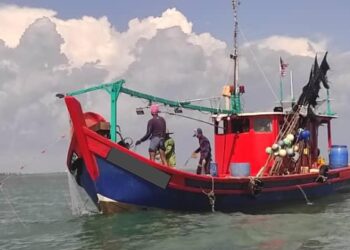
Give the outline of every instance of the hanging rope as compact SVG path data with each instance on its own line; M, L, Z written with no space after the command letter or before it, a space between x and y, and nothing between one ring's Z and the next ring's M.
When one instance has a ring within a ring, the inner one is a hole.
M306 194L303 189L302 189L300 185L297 185L297 186L303 195L306 201L307 205L313 205L313 203L308 200L310 199L308 199Z
M214 178L215 177L211 176L212 184L211 191L207 192L206 191L202 189L202 191L206 196L207 194L208 200L209 198L209 203L211 207L212 212L215 212L215 191L214 193L215 189Z

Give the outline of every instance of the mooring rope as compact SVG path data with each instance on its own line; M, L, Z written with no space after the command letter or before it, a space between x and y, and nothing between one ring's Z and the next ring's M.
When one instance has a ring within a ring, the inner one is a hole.
M308 200L310 199L308 199L306 194L303 189L302 189L300 185L297 185L297 186L303 195L307 203L307 205L313 205L313 203Z
M214 192L215 190L214 177L212 176L211 175L212 185L211 191L207 192L206 191L202 189L202 191L206 196L207 194L208 200L209 198L209 203L211 206L212 212L215 212L215 192Z

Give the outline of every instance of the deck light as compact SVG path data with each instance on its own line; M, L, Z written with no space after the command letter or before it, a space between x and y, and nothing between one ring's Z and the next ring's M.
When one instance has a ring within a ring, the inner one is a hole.
M61 93L57 93L56 96L57 98L61 98L60 99L65 97L65 95Z
M136 108L136 114L139 115L144 115L144 111L143 108Z
M175 113L183 113L183 111L181 107L175 107L174 110Z

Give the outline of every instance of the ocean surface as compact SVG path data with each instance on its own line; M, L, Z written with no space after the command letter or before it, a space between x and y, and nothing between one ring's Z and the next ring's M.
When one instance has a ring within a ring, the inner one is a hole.
M156 249L245 249L249 250L258 249L274 250L285 249L350 249L350 194L340 194L335 197L312 201L312 205L303 204L293 205L266 211L256 214L228 213L178 213L166 211L150 210L107 216L97 213L87 200L86 197L82 197L83 215L79 215L75 206L71 201L71 197L76 198L76 194L69 187L69 182L66 174L46 174L44 175L0 175L1 188L0 197L0 249L47 249L51 250L60 249Z

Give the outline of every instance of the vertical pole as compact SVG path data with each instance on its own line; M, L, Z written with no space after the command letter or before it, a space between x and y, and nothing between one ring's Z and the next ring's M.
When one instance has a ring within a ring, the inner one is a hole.
M238 113L241 113L241 106L240 97L240 93L237 93L235 97L235 106L236 110L234 110Z
M293 106L295 101L294 96L294 92L293 81L293 77L292 70L290 70L290 86L291 90L290 88L291 94L291 98L292 106Z
M330 98L329 89L327 89L326 93L327 91L327 100L326 98L327 104L327 115L333 115L335 114L331 111Z
M122 83L120 82L115 82L117 83L113 83L110 94L111 96L111 123L110 136L112 141L116 142L117 140L116 128L117 126L117 100L119 96L120 90L122 86Z
M327 123L327 127L328 141L328 149L330 149L332 145L332 141L331 130L331 124L329 120Z
M280 103L283 108L283 87L282 89L283 84L282 80L282 76L280 76Z

